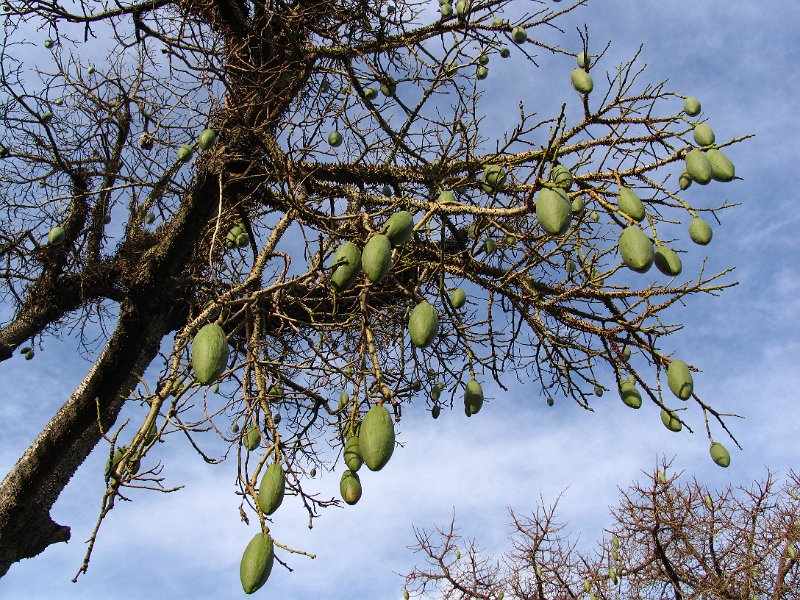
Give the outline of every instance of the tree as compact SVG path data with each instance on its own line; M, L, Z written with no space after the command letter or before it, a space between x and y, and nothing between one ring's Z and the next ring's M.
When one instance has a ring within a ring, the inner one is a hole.
M635 409L645 396L662 408L666 427L687 427L658 382L666 369L672 393L702 411L717 463L728 465L728 451L712 438L712 423L729 434L724 416L692 391L690 368L660 343L675 328L659 321L664 309L696 293L714 294L731 285L721 273L682 282L670 222L691 217L690 237L699 244L710 242L711 228L699 215L730 207L694 208L683 191L690 185L733 179L733 168L720 150L745 138L717 141L702 120L695 99L643 82L635 57L602 83L603 51L590 45L586 30L574 49L533 38L583 2L503 19L508 2L456 3L456 15L434 18L411 2L380 10L360 2L234 3L166 0L70 10L51 3L19 2L10 7L2 60L6 136L2 141L4 298L15 314L0 330L0 356L7 361L24 344L43 346L45 334L96 319L115 319L113 331L89 372L0 485L0 559L3 569L69 537L69 528L51 521L49 510L81 462L101 440L108 447L108 485L97 526L128 486L166 489L146 453L156 443L185 434L204 459L203 434L213 429L238 455L243 518L255 515L266 534L271 521L258 506L260 483L270 464L282 464L286 489L299 496L312 519L335 500L319 499L305 487L312 470L330 467L329 444L339 453L371 407L389 407L394 420L425 396L434 414L463 396L468 417L481 409L483 381L517 372L534 377L545 394L561 393L589 409L601 368L613 369L622 400ZM557 114L542 118L522 106L512 131L499 136L480 128L480 102L489 60L511 59L532 70L535 49L577 59L570 94ZM33 72L21 56L32 29L45 23L52 29L47 66ZM67 52L101 31L115 41L102 68L87 65ZM142 406L135 433L116 420L124 404ZM122 241L112 250L106 238L120 222ZM155 382L143 377L152 364L162 367ZM169 356L158 357L163 339L174 342ZM650 365L649 372L632 367L631 355ZM412 215L413 235L402 224L403 210ZM385 233L394 249L387 270Z
M458 534L454 519L447 528L435 527L435 531L415 530L417 545L413 548L426 562L406 575L407 590L422 592L435 590L440 598L500 599L583 598L601 599L624 598L797 598L800 593L800 572L798 542L800 535L800 511L797 475L790 473L792 483L776 491L771 473L751 489L734 496L730 487L716 498L693 479L692 484L679 485L679 474L667 475L669 466L664 460L660 468L645 485L637 484L623 494L624 500L612 513L616 523L591 557L575 550L576 544L558 533L565 527L554 519L557 502L547 511L542 504L531 517L522 517L510 511L512 524L511 549L498 560L481 551L473 539L465 540Z

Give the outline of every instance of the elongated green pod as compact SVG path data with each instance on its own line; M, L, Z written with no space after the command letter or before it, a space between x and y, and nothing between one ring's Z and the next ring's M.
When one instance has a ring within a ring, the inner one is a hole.
M478 413L482 406L484 397L481 385L477 380L473 379L467 383L464 396L465 410L469 411L470 415Z
M701 150L697 149L693 149L686 154L685 161L686 170L692 180L702 185L708 184L711 181L713 172L711 162L705 153Z
M624 229L620 236L618 245L620 254L626 266L635 271L641 273L647 272L653 264L654 256L654 251L652 242L641 229L637 226L632 225Z
M357 246L349 241L345 241L337 250L334 254L331 266L332 271L331 276L331 286L338 292L343 292L353 287L361 269L361 253Z
M349 505L355 505L360 499L362 495L362 488L360 479L357 473L351 470L345 470L340 480L340 493L344 501Z
M671 360L667 370L669 388L679 399L686 400L693 394L693 378L686 362L684 360Z
M271 537L262 532L254 536L244 551L240 565L240 580L245 594L252 594L263 586L269 578L274 563L274 546Z
M591 76L584 70L580 68L574 68L571 73L571 82L575 90L582 94L588 94L592 92L593 88L593 81Z
M285 490L285 474L282 466L278 463L272 463L266 470L261 480L258 495L258 504L263 513L267 515L272 515L280 506L284 498Z
M438 314L435 308L428 301L423 301L413 309L409 318L409 331L411 338L413 344L418 347L425 348L431 345L439 332L439 323Z
M645 218L645 210L642 202L638 195L631 189L627 187L621 187L618 193L618 206L622 211L635 221L640 222Z
M392 247L390 239L387 235L378 234L372 237L367 243L364 248L361 259L362 268L368 279L374 283L379 283L390 270L392 262Z
M538 193L536 201L536 215L539 223L544 231L551 235L563 235L568 230L571 223L571 205L566 196L566 193L560 189L556 190L548 188L544 188Z
M721 443L713 442L710 447L709 452L714 462L719 466L727 468L730 464L730 455L726 448Z
M706 245L711 241L713 234L712 228L705 220L700 217L696 217L690 222L689 229L690 239L694 242L700 245Z
M654 256L654 262L659 271L668 276L676 276L680 274L682 270L682 263L677 253L673 250L665 246L661 245L656 248Z
M387 464L393 453L395 442L395 431L389 411L383 405L375 405L364 416L358 436L361 455L364 463L371 471L379 471Z

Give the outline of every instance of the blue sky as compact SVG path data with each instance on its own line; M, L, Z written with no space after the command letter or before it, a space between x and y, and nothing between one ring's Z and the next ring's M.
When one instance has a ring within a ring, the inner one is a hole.
M686 327L661 343L664 350L678 350L702 371L694 376L695 390L714 406L747 418L727 420L744 448L740 451L720 433L716 437L731 450L732 465L724 470L711 463L699 411L689 410L696 434L672 434L661 425L657 408L646 401L639 411L627 409L613 392L603 396L592 414L561 398L549 409L535 387L507 378L508 393L487 382L483 387L490 400L478 416L468 420L458 408L433 421L427 411L406 410L398 431L399 447L383 472L362 472L364 494L358 506L327 510L309 532L304 510L288 496L277 515L274 529L284 542L317 554L317 558L288 557L293 574L277 565L260 596L275 598L401 598L403 582L397 574L410 571L417 558L406 547L414 543L412 528L447 524L454 512L462 533L496 554L508 549L508 507L528 515L541 503L549 507L566 488L556 516L587 551L612 523L608 508L617 504L620 489L654 471L660 455L676 456L671 469L718 492L765 478L767 466L784 482L789 468L800 464L796 358L798 354L798 213L796 183L789 178L798 172L800 128L796 108L800 84L795 76L800 4L784 0L768 3L672 0L668 3L597 0L563 20L564 35L546 34L568 48L580 49L576 28L588 22L594 45L613 43L595 75L595 96L604 91L602 72L629 58L643 42L648 81L671 80L667 89L699 97L719 140L753 132L757 136L728 150L742 181L691 188L690 198L705 206L726 198L743 204L724 212L709 247L692 246L683 261L685 278L695 273L705 255L713 273L736 264L732 278L741 282L718 298L697 296L668 312L668 320ZM234 463L207 466L176 436L157 450L170 483L186 485L180 493L165 495L132 491L133 503L121 503L105 523L88 573L75 584L69 582L80 564L99 506L106 449L101 447L84 463L52 511L56 522L72 525L72 542L51 547L42 556L16 564L0 582L0 596L10 598L241 598L238 567L242 550L255 531L239 521ZM17 357L0 364L5 396L0 406L0 469L5 473L83 376L90 364L76 355L73 336L50 339L32 362ZM572 60L540 54L540 69L521 77L519 56L505 61L493 56L482 105L501 127L506 115L512 119L518 98L544 115L554 114L564 97L573 107L578 99L568 86ZM316 478L322 497L338 496L339 471Z

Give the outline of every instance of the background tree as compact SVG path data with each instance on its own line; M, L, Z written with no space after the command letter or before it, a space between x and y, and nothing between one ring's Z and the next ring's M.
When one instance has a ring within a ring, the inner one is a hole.
M326 465L325 442L340 449L370 405L387 404L397 420L415 392L426 394L435 410L461 396L465 381L519 370L589 408L601 365L626 368L638 390L616 370L623 397L633 405L642 393L665 409L658 375L673 362L658 340L673 329L658 322L658 313L680 298L729 286L703 274L691 282L628 275L616 252L621 230L638 219L636 199L617 201L620 187L635 187L645 202L648 235L671 229L666 221L700 213L678 194L677 176L692 144L694 120L680 113L684 100L660 86L641 84L633 60L591 94L577 92L556 115L541 119L521 106L518 124L503 137L478 132L482 56L513 53L515 61L537 46L552 54L591 55L574 77L577 90L589 90L586 73L603 60L589 45L569 50L533 39L534 30L553 24L570 6L494 21L505 3L462 5L459 16L425 21L415 6L398 5L391 13L356 4L144 3L70 11L48 3L24 2L11 6L3 57L6 133L3 170L5 276L15 317L1 331L3 358L51 326L84 323L116 304L117 324L91 370L0 487L0 550L5 566L69 537L69 529L50 520L49 509L84 458L102 438L124 450L112 464L102 517L126 485L162 488L158 468L147 464L147 449L176 430L186 434L202 455L202 432L212 427L238 450L243 500L254 509L261 472L276 459L285 467L288 489L302 498L312 519L328 503L303 490L306 473ZM330 287L331 253L347 240L362 246L401 208L416 214L414 236L395 252L386 278L334 293ZM190 341L201 327L216 319L233 349L221 400L189 377ZM78 30L87 37L104 24L113 27L116 44L102 68L81 65L66 52ZM51 28L52 68L34 85L18 55L32 28L46 22ZM413 348L404 335L409 310L425 298L436 307L442 333L429 349ZM137 433L120 436L115 420L125 401L143 404ZM141 378L158 353L160 341L178 331L157 383ZM209 125L218 138L187 167L191 149L175 151ZM112 213L124 222L123 241L112 251L103 242ZM644 271L649 245L638 236L627 265ZM722 415L693 394L711 438L711 423L724 427ZM655 367L655 373L640 373L629 366L626 345ZM241 448L253 426L267 452L257 457ZM456 307L449 293L459 285L469 293L468 311ZM329 405L332 391L347 391L351 403ZM559 190L568 190L571 208L565 216ZM238 225L244 231L226 244L225 237ZM13 199L39 197L34 207ZM341 130L343 145L328 133Z
M554 519L557 501L547 511L542 504L530 518L510 512L512 524L511 548L499 560L485 554L473 540L460 537L453 520L448 527L414 531L418 542L414 549L425 561L406 576L407 590L422 593L435 591L443 599L500 599L587 598L598 599L635 598L721 598L754 599L759 598L794 599L800 594L800 510L797 475L790 473L791 483L777 490L770 472L764 480L734 496L730 487L719 496L702 487L694 477L691 484L679 485L679 474L669 474L666 460L645 485L637 484L623 493L624 501L612 510L614 524L591 557L575 550L576 544L560 533L564 526Z

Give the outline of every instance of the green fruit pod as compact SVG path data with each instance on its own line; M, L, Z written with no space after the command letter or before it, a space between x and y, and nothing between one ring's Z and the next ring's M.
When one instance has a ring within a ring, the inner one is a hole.
M280 506L284 498L285 490L285 474L282 466L278 463L274 463L269 466L262 477L258 493L258 505L262 512L267 515L272 515Z
M358 436L361 454L363 461L371 471L379 471L387 464L393 453L395 442L395 433L393 424L388 410L383 405L376 405L367 412L363 419Z
M328 139L329 144L334 147L338 147L342 144L343 140L341 133L337 131L334 131L329 134Z
M520 27L513 27L512 30L512 38L515 43L520 44L524 43L527 39L527 33L525 29Z
M483 80L487 78L488 74L488 70L485 66L479 65L476 69L476 78L479 80Z
M488 165L484 168L483 179L484 184L492 188L495 188L503 185L507 178L507 174L501 165Z
M225 369L229 356L229 350L225 333L221 326L216 323L210 323L201 328L194 337L191 358L191 362L197 381L202 385L207 385L215 381Z
M247 429L243 442L245 447L249 451L253 451L260 446L261 440L259 428L254 425Z
M347 439L344 450L344 461L350 471L354 473L360 469L363 463L358 436L349 436Z
M686 171L692 180L702 185L709 183L712 178L712 166L710 160L702 150L694 149L687 153L685 159Z
M591 76L584 70L580 68L574 68L571 73L571 83L575 90L582 94L588 94L592 92L593 88L593 81Z
M662 409L660 414L662 422L666 428L673 432L677 432L681 431L682 427L682 423L676 416L674 411Z
M240 580L245 594L252 594L263 586L269 578L274 562L274 546L271 537L267 534L260 532L254 536L244 551L240 565Z
M361 258L361 266L368 279L374 283L379 283L385 276L391 268L392 260L392 249L391 242L388 236L379 234L372 237L365 246Z
M465 292L460 287L452 291L449 297L451 304L455 309L459 309L463 307L466 301L466 296Z
M681 190L686 190L691 186L692 180L687 171L683 170L679 177L679 186ZM713 175L713 163L712 165L712 177Z
M710 447L710 454L714 462L718 465L727 468L730 464L730 455L726 448L721 444L717 442L713 442Z
M648 271L652 265L654 258L654 250L652 242L639 227L632 225L624 229L619 239L619 251L623 261L630 269L640 273L644 273Z
M444 17L448 17L452 16L453 12L453 8L451 4L449 3L443 3L445 4L441 4L440 8L441 14Z
M484 250L487 256L489 256L494 253L495 249L496 249L496 245L495 241L491 238L487 238L484 243Z
M568 230L571 223L571 205L566 197L566 193L562 190L556 190L545 188L539 192L536 201L536 213L537 219L544 231L551 235L562 235Z
M44 47L49 49L53 47L54 43L52 39L46 39L44 42Z
M684 104L683 110L687 115L692 116L697 116L701 111L701 106L700 102L697 98L689 96L685 99Z
M438 197L438 202L442 204L447 204L456 202L455 196L452 190L443 190Z
M95 69L96 70L94 65L90 65L87 69L87 73L90 75L95 73Z
M457 0L456 5L456 9L459 15L465 15L472 10L472 4L471 0Z
M566 271L570 273L574 272L576 268L575 263L573 259L567 259L565 266Z
M499 52L500 56L503 58L508 58L510 55L510 49L506 47L502 47Z
M437 419L440 415L441 407L437 404L435 405L434 405L431 411L431 415L433 419Z
M640 222L645 218L645 210L642 202L638 195L632 190L626 187L621 187L618 193L618 205L620 209L635 221Z
M690 223L689 228L689 234L692 241L700 245L706 245L712 240L713 232L707 221L699 217L695 217Z
M427 301L422 301L413 309L409 318L409 322L408 326L412 342L416 347L425 348L432 344L439 331L439 322L437 310Z
M388 78L380 87L381 91L385 96L390 97L394 96L396 92L397 86L395 81L392 77L388 77Z
M715 135L712 129L706 123L696 124L693 130L693 137L696 143L701 146L708 146L715 143Z
M692 395L693 389L693 379L686 362L682 360L672 360L667 370L668 382L668 386L675 396L682 400L687 400Z
M602 397L604 393L604 389L601 386L597 385L594 388L594 392L597 397Z
M547 405L551 407L554 406L554 399L551 397L553 396L548 396L548 398L546 400Z
M249 237L247 233L242 233L237 236L236 241L236 245L241 248L243 248L247 246L249 242Z
M642 404L642 399L640 393L633 383L626 381L620 385L620 398L622 399L623 403L632 408L639 409Z
M589 56L584 52L582 52L577 55L577 64L582 70L590 65L590 61Z
M630 359L632 352L630 348L626 346L623 350L623 357L626 361Z
M569 190L572 186L574 182L574 178L570 170L560 164L556 164L552 170L550 177L551 181L557 186Z
M578 196L572 200L571 209L574 214L578 214L582 213L585 207L585 201L582 196Z
M715 181L728 182L735 178L735 167L729 158L722 152L716 149L710 149L706 151L706 155L711 164L712 170L712 177Z
M364 97L369 100L372 100L378 97L378 90L372 87L367 87L364 91Z
M198 142L199 147L203 150L210 148L215 142L216 138L216 132L212 129L206 129L200 134Z
M178 160L185 163L191 160L193 153L193 149L188 145L183 145L178 149L177 156Z
M660 244L655 251L654 258L654 263L659 271L668 276L676 276L680 274L682 270L682 263L677 253L673 250Z
M478 60L479 64L484 66L488 64L490 60L488 55L484 53L483 53L479 56Z
M27 346L22 348L21 348L19 352L21 355L25 355L33 352L33 349L31 347Z
M341 391L338 402L338 411L344 409L350 401L349 394L345 391Z
M349 505L354 505L358 502L362 495L362 488L358 474L350 470L345 470L340 481L340 493L343 500Z
M335 291L342 292L348 290L354 285L360 271L362 258L361 253L356 245L348 241L342 244L334 254L332 262L331 284Z
M482 406L484 398L482 388L478 381L473 379L467 383L464 396L465 410L469 410L469 414L477 414L480 410Z
M155 215L152 213L148 213L145 217L145 224L149 225L153 223L155 220Z
M414 226L413 217L409 211L399 211L391 216L386 222L383 227L383 232L389 239L393 247L397 247L406 243L411 236ZM385 195L391 195L391 193Z
M48 244L53 246L62 244L65 239L65 231L61 226L56 226L51 229L48 235Z
M590 220L593 222L599 222L599 213L595 210L596 211L592 211L590 215Z

